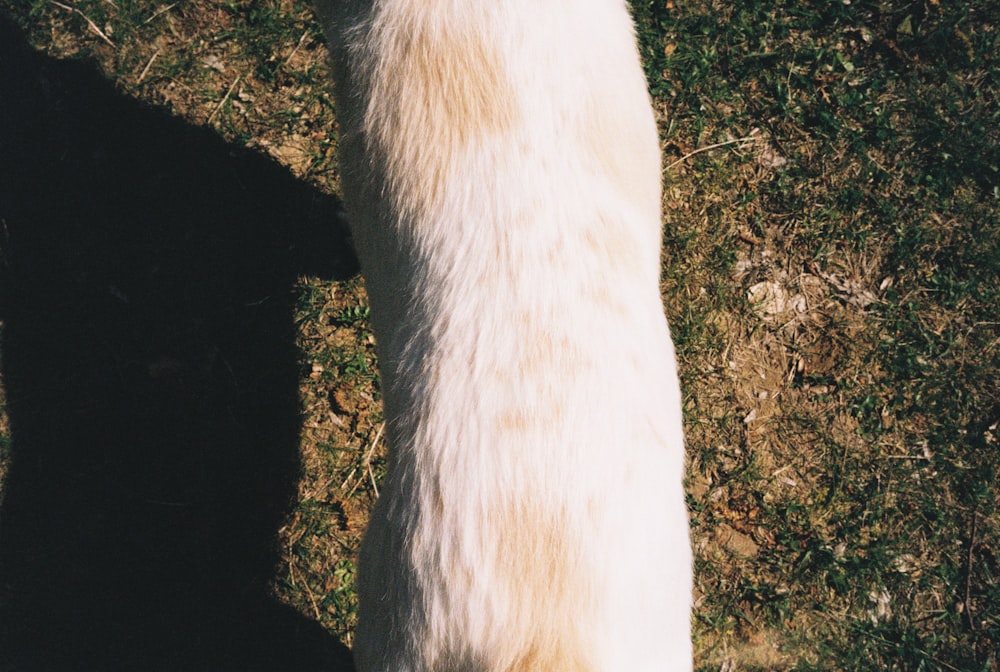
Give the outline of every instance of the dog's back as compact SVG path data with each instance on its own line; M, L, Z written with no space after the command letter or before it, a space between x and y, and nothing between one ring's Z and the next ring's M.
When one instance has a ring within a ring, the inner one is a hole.
M324 6L336 73L344 193L368 290L378 344L391 464L361 552L356 658L361 670L458 671L683 670L692 666L689 627L691 560L682 487L683 453L680 400L674 356L659 294L660 166L657 132L624 0L378 0L333 0Z

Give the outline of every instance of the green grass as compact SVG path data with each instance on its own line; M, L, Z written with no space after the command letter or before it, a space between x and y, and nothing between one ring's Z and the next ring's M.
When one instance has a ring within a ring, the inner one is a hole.
M759 131L760 142L785 161L761 163L762 152L719 151L697 155L667 174L668 204L681 210L667 220L666 298L684 366L694 481L710 483L709 502L696 501L696 543L715 546L712 529L735 515L761 545L751 562L699 554L699 582L706 597L696 615L707 670L732 654L746 667L773 668L777 661L752 661L761 632L789 669L995 669L998 634L997 536L998 402L997 278L1000 267L999 183L996 69L998 9L990 3L798 3L744 3L736 7L677 1L669 12L662 3L635 3L650 83L663 113L664 142L669 155ZM764 280L809 298L807 310L771 322L738 305L749 288ZM810 486L776 493L773 476L784 467ZM745 424L739 420L756 407L759 418Z
M1000 635L1000 491L1000 117L1000 6L988 0L717 3L710 0L633 1L646 72L659 117L665 170L663 292L681 363L690 456L689 493L697 567L695 625L698 670L996 670ZM230 142L275 156L297 176L336 191L335 126L319 29L301 2L155 3L81 0L67 10L51 3L4 0L0 6L20 22L38 47L60 57L93 59L122 92L214 129ZM303 426L301 503L281 535L285 550L274 590L287 602L348 641L354 617L352 557L384 464L374 355L363 286L304 277L299 282L297 312Z

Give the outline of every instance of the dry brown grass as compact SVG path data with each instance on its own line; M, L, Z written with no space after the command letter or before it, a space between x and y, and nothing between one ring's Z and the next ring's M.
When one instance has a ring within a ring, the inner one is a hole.
M664 298L681 359L690 458L688 487L697 560L696 627L699 670L856 669L996 669L998 585L997 437L1000 342L996 317L997 157L996 10L987 3L806 3L797 7L748 2L739 7L699 0L635 4L664 142ZM72 3L73 11L51 3L2 3L40 49L58 58L92 58L123 95L165 107L192 125L209 126L233 145L272 156L296 176L329 191L337 190L335 128L322 40L307 7L299 2L132 4L93 1ZM353 558L384 463L378 383L362 284L302 275L297 284L296 335L301 419L299 503L279 532L283 552L273 588L282 599L349 643L353 619ZM0 436L10 436L5 416L0 416Z

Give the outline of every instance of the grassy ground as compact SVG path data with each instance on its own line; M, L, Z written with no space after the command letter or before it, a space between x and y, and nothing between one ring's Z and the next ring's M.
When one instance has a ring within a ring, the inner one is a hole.
M699 670L997 670L1000 644L1000 485L1000 100L1000 6L988 0L717 3L710 0L636 0L633 4L650 86L659 116L665 164L663 296L680 356L690 459L688 488L697 560L695 628ZM38 49L56 58L93 60L122 97L138 99L219 135L232 146L268 155L305 183L330 193L337 190L334 120L321 34L306 4L289 0L180 3L104 0L53 2L2 0L0 5ZM281 599L349 643L354 614L352 559L384 466L378 386L363 285L301 271L293 288L302 468L295 509L287 514L272 588ZM19 438L4 414L0 418L0 478Z

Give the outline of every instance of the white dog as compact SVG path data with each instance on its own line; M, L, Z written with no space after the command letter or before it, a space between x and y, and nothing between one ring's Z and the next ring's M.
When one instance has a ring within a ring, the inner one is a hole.
M655 124L625 0L320 0L336 71L343 190L371 303L380 364L390 451L388 474L361 551L355 658L362 672L566 672L690 670L691 555L682 482L684 452L679 389L674 354L660 298L660 155Z

